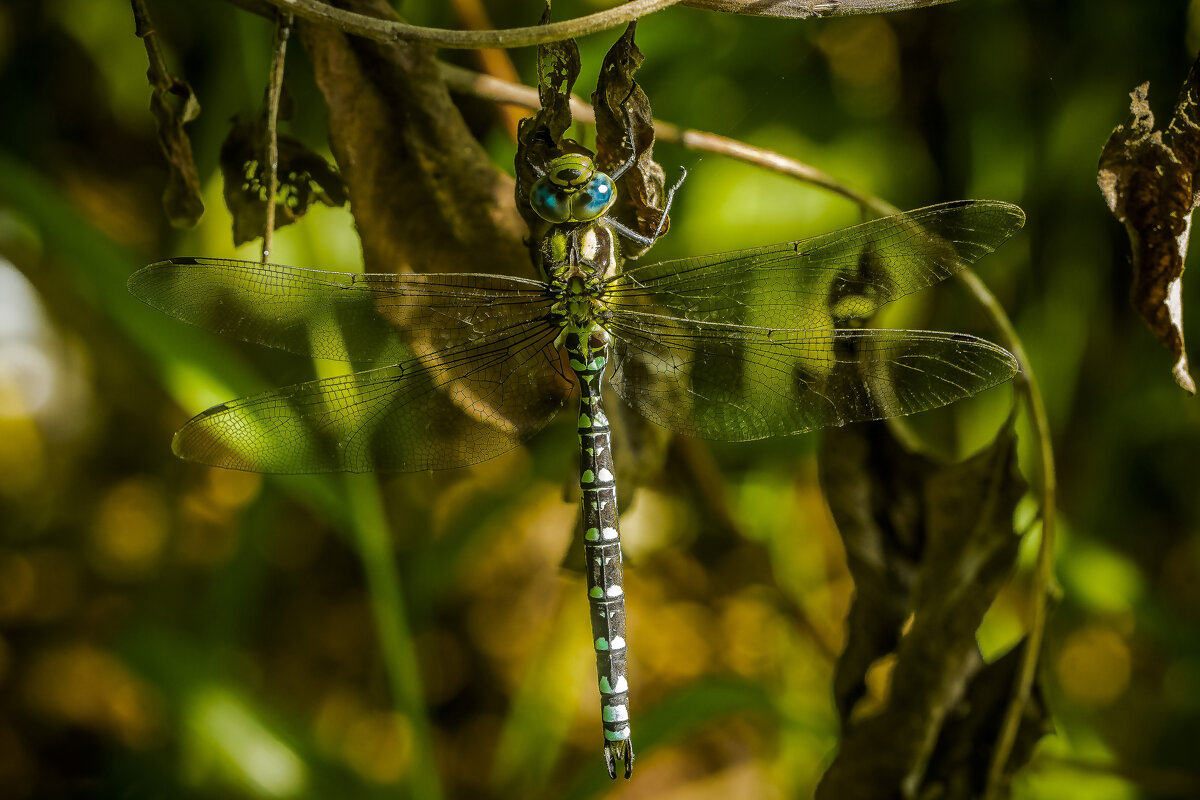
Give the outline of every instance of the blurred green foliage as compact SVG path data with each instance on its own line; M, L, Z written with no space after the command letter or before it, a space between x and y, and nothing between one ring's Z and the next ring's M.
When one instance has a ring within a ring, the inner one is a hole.
M175 461L167 448L173 429L211 403L312 375L312 363L219 340L166 319L125 295L125 278L140 265L175 255L256 257L253 243L234 250L216 160L232 116L256 112L269 68L271 24L226 2L149 3L172 69L195 87L203 113L190 127L208 212L196 230L171 231L159 205L165 177L147 104L146 60L127 5L86 0L14 0L0 7L0 489L0 797L590 797L796 797L809 795L837 743L829 682L852 585L816 479L814 436L737 445L673 442L662 474L637 487L624 519L640 770L630 785L610 785L600 765L582 578L571 559L573 429L560 422L525 449L477 467L432 475L283 479L217 471ZM1135 85L1150 79L1152 105L1165 115L1200 43L1200 4L1185 0L964 1L897 15L794 22L673 9L640 22L641 80L659 118L781 151L902 208L973 196L1018 202L1028 213L1027 230L979 266L1014 318L1047 397L1059 467L1063 530L1056 559L1064 593L1052 619L1042 670L1056 727L1014 789L1018 798L1150 798L1199 795L1194 759L1200 731L1200 407L1170 380L1170 360L1127 306L1127 243L1095 188L1096 159ZM857 208L839 198L736 162L659 145L659 162L690 169L655 259L779 242L857 222ZM274 259L299 266L356 270L362 261L349 210L319 208L276 236ZM1008 412L1009 388L912 421L943 451L962 454L987 442ZM892 324L991 334L964 292L949 284L897 308ZM290 134L326 152L324 105L298 44L289 51ZM1028 557L979 633L989 658L1008 650L1026 628L1031 594ZM516 148L490 103L464 98L463 115L505 171ZM423 0L402 4L409 21L459 28L453 4ZM541 10L537 2L486 2L496 27L532 24ZM581 39L584 92L618 30ZM556 2L556 18L579 16L606 2ZM509 53L526 84L535 79L532 49ZM1034 474L1028 425L1020 429L1026 474ZM442 58L477 69L475 53L445 52ZM1184 313L1198 303L1185 281Z

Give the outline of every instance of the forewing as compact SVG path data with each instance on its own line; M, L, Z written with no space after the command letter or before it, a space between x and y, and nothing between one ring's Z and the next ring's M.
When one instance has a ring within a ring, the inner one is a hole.
M864 318L889 301L942 281L995 249L1022 226L1025 214L1015 205L993 201L957 201L879 219L813 238L729 253L669 261L632 269L610 280L605 299L614 310L642 311L697 321L763 327L827 329L851 319Z
M367 274L318 271L287 266L214 258L180 258L151 265L130 276L129 289L136 297L169 315L233 338L320 358L384 364L396 363L418 352L437 351L496 333L511 326L544 316L552 303L542 283L501 276L469 274Z
M493 458L537 433L556 415L572 385L560 370L558 350L553 346L557 328L537 319L475 341L373 370L291 386L216 406L192 419L175 435L174 450L181 458L221 467L267 473L414 471L459 467Z
M989 342L965 334L867 329L796 330L699 323L633 313L618 316L607 325L613 337L615 365L611 382L630 406L657 424L683 434L708 439L740 441L805 432L846 423L904 415L949 404L1013 377L1018 365L1007 351Z

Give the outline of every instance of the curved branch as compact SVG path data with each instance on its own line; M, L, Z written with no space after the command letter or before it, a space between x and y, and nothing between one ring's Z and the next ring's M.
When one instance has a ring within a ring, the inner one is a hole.
M678 145L689 150L721 154L831 191L881 215L896 213L894 208L880 200L847 187L817 168L779 153L709 132L682 128L669 122L654 120L656 140ZM442 77L452 92L532 109L540 108L537 90L532 87L507 81L439 61L438 66ZM592 106L573 94L570 100L573 119L588 124L595 124L595 113Z
M394 20L387 20L343 10L320 0L265 0L270 4L309 21L332 26L346 33L386 43L404 41L451 49L512 48L536 45L581 36L621 25L676 4L682 0L635 0L608 10L575 19L545 25L486 31L454 30L416 26Z

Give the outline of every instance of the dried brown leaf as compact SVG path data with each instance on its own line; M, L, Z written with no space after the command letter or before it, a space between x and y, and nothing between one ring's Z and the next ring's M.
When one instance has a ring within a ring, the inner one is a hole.
M222 146L220 160L224 183L224 198L233 218L233 235L235 244L241 244L263 235L266 224L267 173L262 161L265 151L266 129L261 119L255 122L244 121L235 116L231 130ZM314 201L333 207L340 207L346 203L346 189L337 170L322 157L295 138L287 135L277 135L278 159L278 189L276 197L275 229L291 224L304 215Z
M926 795L943 800L973 800L985 796L991 757L1008 707L1027 644L1023 641L997 661L987 665L972 678L961 700L947 716L925 776ZM1009 777L1030 759L1039 740L1053 729L1040 684L1035 682L1030 699L1024 710L1005 772Z
M835 670L835 696L844 728L840 752L821 782L817 798L920 798L929 786L931 761L951 713L963 703L966 687L983 666L974 636L981 620L1012 569L1019 540L1012 527L1013 509L1026 488L1016 468L1015 438L1011 419L989 447L962 462L948 465L902 446L885 422L827 431L821 446L821 481L843 540L856 590L848 624L847 646ZM854 711L864 693L866 671L884 655L894 659L889 693L881 708L868 716Z
M513 203L513 181L490 161L455 107L437 68L434 49L404 42L381 43L345 34L327 26L297 21L299 35L313 65L314 75L329 107L331 147L347 187L368 271L530 273L529 259L523 243L525 227ZM393 21L398 17L385 0L339 0L333 6Z
M596 116L598 160L610 172L623 164L636 152L637 159L618 182L618 206L615 213L617 219L644 236L653 236L663 214L665 173L653 157L654 133L652 112L648 98L634 77L645 57L635 44L636 22L632 22L606 55L592 100ZM628 256L637 257L645 248L638 249L626 241L623 248ZM633 141L629 142L631 122Z
M184 130L184 125L197 117L200 112L200 105L190 85L170 72L159 49L152 23L143 2L134 0L133 4L136 26L136 35L144 41L149 61L147 76L152 91L150 109L155 119L159 145L168 165L168 179L163 196L163 206L171 225L180 228L193 227L202 216L204 210L197 171L189 138Z
M1153 333L1175 355L1174 378L1181 387L1194 395L1196 388L1188 366L1183 330L1182 279L1189 240L1192 212L1196 205L1196 173L1200 165L1200 126L1196 123L1200 96L1200 60L1196 62L1184 83L1171 122L1166 131L1154 131L1154 118L1147 102L1149 83L1142 84L1131 93L1130 119L1116 128L1103 149L1099 164L1098 185L1113 214L1126 226L1132 246L1133 276L1130 299Z
M587 152L583 147L563 137L572 123L570 95L581 68L578 48L573 38L537 46L539 110L531 117L521 120L518 126L518 145L515 163L516 181L516 205L530 230L534 232L529 245L535 260L540 259L539 243L547 229L547 223L534 212L529 202L529 194L539 174L538 169L565 152ZM544 25L550 22L550 9L548 5L539 23Z

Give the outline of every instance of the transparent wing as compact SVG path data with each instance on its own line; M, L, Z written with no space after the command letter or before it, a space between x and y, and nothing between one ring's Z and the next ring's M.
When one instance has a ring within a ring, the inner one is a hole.
M377 369L282 388L216 406L195 417L176 434L173 449L181 458L221 467L267 473L414 471L457 467L493 458L537 433L557 414L572 386L560 369L558 350L553 345L557 330L542 319L520 324L478 340Z
M394 363L411 355L413 349L426 353L458 345L546 315L552 301L544 284L510 277L472 274L362 274L319 271L280 265L212 258L179 258L147 266L130 277L130 293L157 309L185 321L237 339L320 358L376 363Z
M799 433L852 422L904 415L942 406L1012 378L1018 366L1006 349L965 334L868 329L806 330L761 328L685 321L631 312L617 316L606 325L612 334L615 360L612 382L617 391L634 409L657 424L687 435L718 440L739 441Z
M1015 205L992 201L957 201L880 219L813 238L741 251L664 262L632 269L610 280L605 301L615 310L641 311L699 321L763 327L828 329L848 319L867 317L885 303L941 281L995 249L1023 225L1024 213Z

